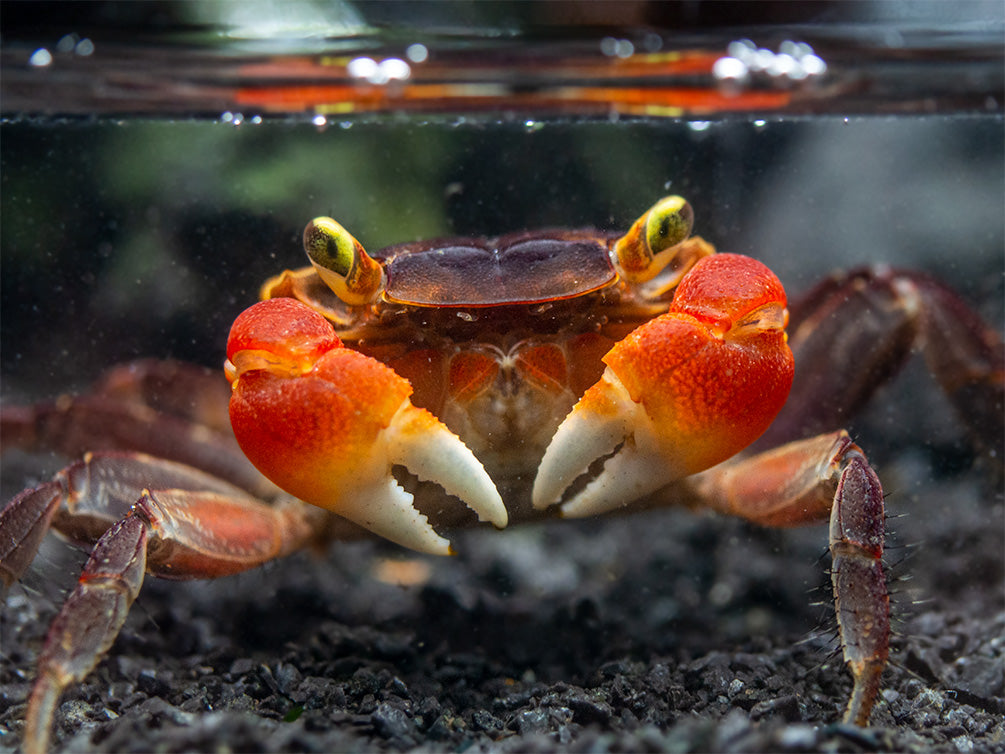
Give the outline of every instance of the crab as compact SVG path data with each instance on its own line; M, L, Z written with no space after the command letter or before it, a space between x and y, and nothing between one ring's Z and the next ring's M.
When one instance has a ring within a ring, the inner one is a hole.
M3 445L53 449L82 459L11 500L0 514L0 575L8 587L24 575L48 529L93 548L78 584L49 629L26 713L25 750L45 751L59 697L67 686L84 678L106 654L147 574L170 579L213 578L251 569L295 551L371 533L424 553L449 554L452 547L439 531L489 521L494 527L556 515L577 517L679 504L735 515L764 526L784 527L828 521L834 601L844 658L854 681L844 720L867 726L888 658L890 611L884 564L884 495L878 478L862 450L839 425L920 345L932 370L981 443L1000 437L1002 390L1002 341L951 292L927 276L879 268L832 276L790 311L784 289L771 270L750 257L721 253L692 232L693 210L682 197L660 199L624 233L593 230L520 232L496 238L457 238L396 245L370 256L349 232L331 218L316 218L303 233L311 267L286 271L264 284L260 300L235 319L227 346L226 379L183 364L146 360L114 369L88 394L25 407L3 406Z

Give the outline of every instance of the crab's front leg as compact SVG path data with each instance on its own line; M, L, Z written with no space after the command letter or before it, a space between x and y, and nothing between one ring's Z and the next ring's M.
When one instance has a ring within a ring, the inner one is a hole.
M561 500L567 489L597 460L609 455L600 474L561 505L565 515L580 516L603 512L637 500L674 481L706 469L736 454L764 432L786 400L793 376L793 362L784 331L787 319L785 292L775 275L758 261L738 255L723 254L702 258L683 279L667 312L633 331L603 358L607 368L601 380L589 388L557 430L541 462L533 490L534 505L540 509Z
M303 500L336 513L392 541L420 551L447 555L450 544L433 530L426 518L412 506L412 497L393 478L392 467L399 464L423 480L434 481L466 503L482 519L504 528L508 517L497 490L485 470L463 442L428 411L416 407L410 402L411 385L386 365L343 346L330 324L312 309L292 299L278 298L258 303L239 316L232 328L228 345L227 373L233 388L230 406L231 421L240 446L254 465L282 489Z
M272 506L251 497L245 491L194 468L137 453L109 451L91 454L63 470L51 481L15 497L0 514L0 573L11 579L20 575L33 553L34 537L45 531L34 523L40 518L76 542L95 544L77 585L50 626L38 663L38 672L28 702L23 743L25 752L40 754L46 750L56 706L63 690L87 676L111 647L147 574L170 579L214 578L251 569L327 538L329 516L324 512L288 499ZM20 543L26 528L31 535Z
M782 527L830 520L829 545L832 561L831 572L836 614L844 658L855 682L845 715L846 722L866 726L880 689L880 681L888 659L890 630L889 598L883 562L885 517L883 491L878 478L861 450L843 430L792 443L741 461L722 464L696 477L692 483L702 505L767 526Z

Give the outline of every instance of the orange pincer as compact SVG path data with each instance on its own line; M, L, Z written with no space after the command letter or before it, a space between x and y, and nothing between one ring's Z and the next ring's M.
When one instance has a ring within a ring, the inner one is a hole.
M239 315L230 332L226 372L232 384L230 419L241 448L259 470L285 491L307 502L335 512L395 542L422 551L445 554L450 546L412 505L412 495L401 488L390 473L393 465L402 465L421 479L432 481L462 500L483 519L503 528L507 522L507 514L495 486L471 451L433 415L412 405L410 383L381 362L345 347L323 316L293 299L277 298L258 303Z
M610 454L601 473L562 506L564 515L579 516L602 512L646 495L673 481L704 470L738 453L766 430L786 400L793 376L793 361L784 330L787 320L785 292L775 275L763 264L745 256L723 254L702 258L683 279L667 312L633 331L605 355L606 370L600 381L591 386L559 427L540 464L534 488L534 504L540 509L560 500L566 489L597 459Z

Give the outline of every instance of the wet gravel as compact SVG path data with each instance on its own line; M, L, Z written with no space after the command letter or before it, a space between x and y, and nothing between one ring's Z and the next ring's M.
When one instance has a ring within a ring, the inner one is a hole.
M567 522L455 535L458 557L428 560L376 542L337 546L323 558L302 554L257 572L210 583L148 582L110 656L86 682L64 694L55 731L56 751L635 751L1005 751L1003 553L1003 502L978 473L965 471L923 483L924 459L905 454L882 469L889 497L891 570L897 620L892 662L871 729L836 724L851 684L837 654L827 588L825 527L767 532L734 520L673 510L588 522ZM53 541L24 585L13 588L3 615L3 664L0 679L0 751L17 750L32 668L44 631L81 560L69 547Z

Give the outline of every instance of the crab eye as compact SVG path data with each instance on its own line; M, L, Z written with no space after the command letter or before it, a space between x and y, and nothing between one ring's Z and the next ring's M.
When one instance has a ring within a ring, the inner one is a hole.
M683 197L674 195L662 198L636 221L626 234L616 242L613 252L619 270L626 279L635 282L650 280L672 261L676 254L676 247L690 236L694 218L692 207Z
M646 231L646 240L651 253L655 256L687 239L691 233L694 218L692 206L683 198L675 195L666 197L653 206L647 214Z
M327 286L341 299L348 304L355 305L370 303L378 297L384 288L383 272L380 264L367 254L360 243L337 222L329 217L318 217L311 221L304 230L303 239L304 248L313 266Z

